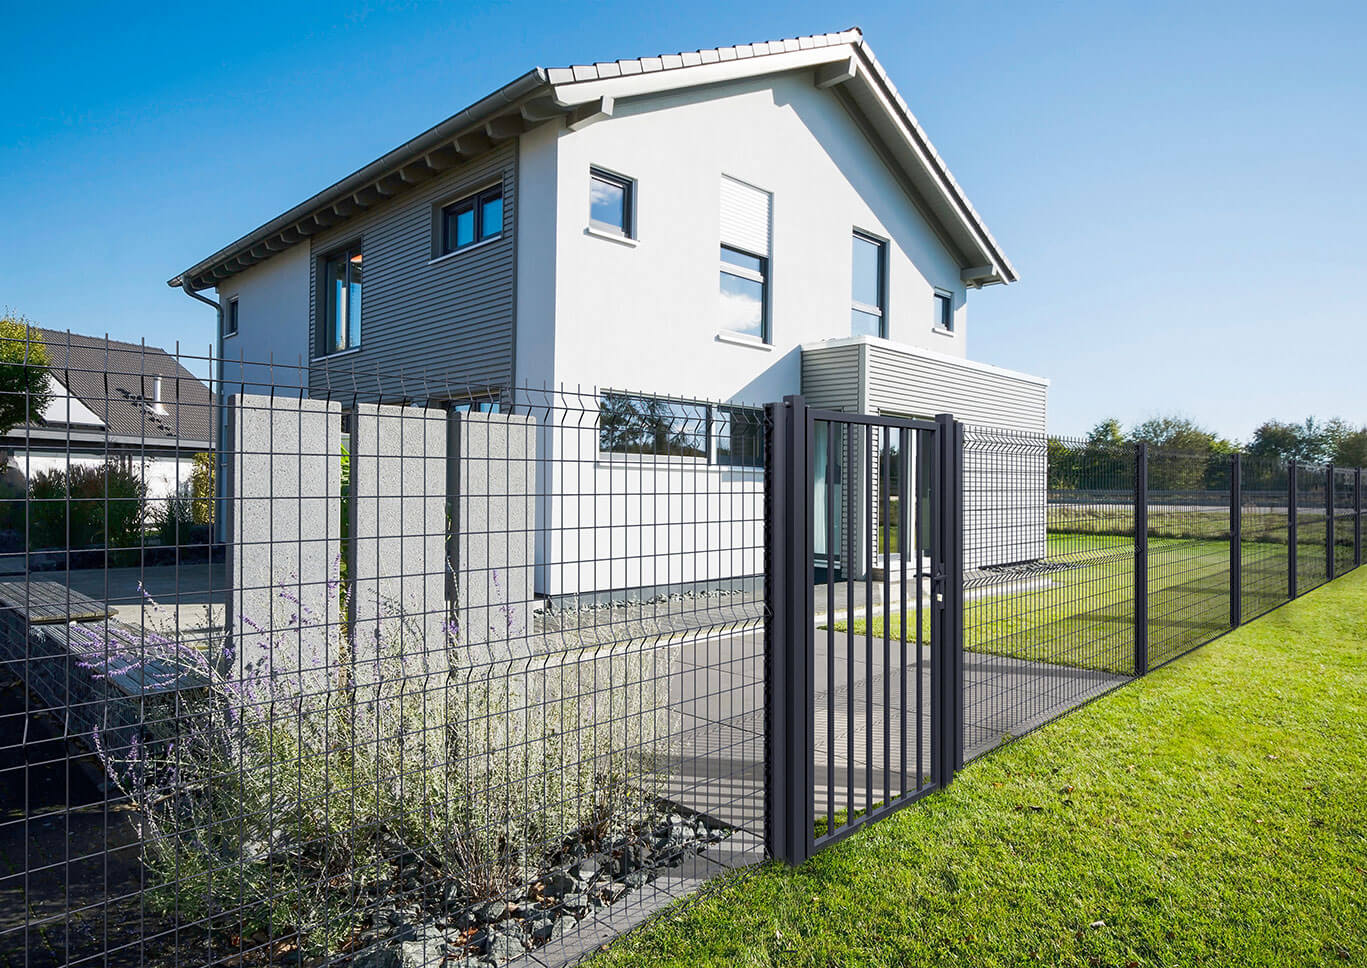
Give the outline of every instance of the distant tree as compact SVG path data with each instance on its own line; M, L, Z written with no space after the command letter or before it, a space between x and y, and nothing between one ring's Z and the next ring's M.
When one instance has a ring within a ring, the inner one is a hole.
M1232 454L1238 450L1237 444L1201 426L1191 419L1180 415L1168 415L1151 418L1136 426L1131 433L1132 441L1149 443L1149 485L1152 490L1211 490L1228 486L1229 461L1213 459Z
M1337 466L1358 468L1367 466L1367 426L1344 434L1335 440L1333 452L1330 456L1331 462Z
M42 422L41 413L51 400L52 393L48 375L49 360L43 343L36 341L30 323L25 317L6 312L0 318L0 435L21 424Z
M1087 442L1092 445L1110 445L1115 446L1124 444L1126 441L1120 421L1113 417L1103 419L1097 423L1087 435Z
M1303 447L1302 429L1300 425L1273 420L1268 420L1256 429L1246 451L1253 456L1276 458L1283 460L1298 459Z

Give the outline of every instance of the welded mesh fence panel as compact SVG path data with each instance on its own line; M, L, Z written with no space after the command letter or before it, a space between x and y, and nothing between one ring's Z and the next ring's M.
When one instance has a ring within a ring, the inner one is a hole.
M1328 577L1328 561L1327 470L1324 466L1297 464L1296 469L1297 499L1297 531L1296 550L1297 572L1297 593L1302 594L1325 583Z
M965 577L964 633L965 661L964 725L966 758L976 756L1127 680L1134 672L1134 449L977 427L964 428L964 547L979 550Z
M1230 621L1231 568L1230 549L1230 488L1231 458L1227 455L1186 454L1150 447L1148 500L1149 542L1149 664L1151 669L1228 630Z
M1335 576L1343 575L1354 567L1355 551L1355 471L1348 468L1334 468L1333 554Z
M1240 536L1242 613L1244 620L1251 619L1287 601L1289 597L1289 482L1286 464L1274 458L1245 456L1241 460L1241 532Z
M53 335L0 348L0 403L20 419L3 437L8 457L0 509L0 963L19 965L325 964L373 955L423 964L483 955L502 962L529 952L550 963L574 958L720 871L758 858L763 831L763 412L751 408L653 396L433 386L408 379L402 400L351 374L169 354L149 348Z

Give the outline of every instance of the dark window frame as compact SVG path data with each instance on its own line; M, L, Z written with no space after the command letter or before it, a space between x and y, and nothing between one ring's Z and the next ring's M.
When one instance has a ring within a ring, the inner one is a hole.
M933 326L936 330L949 333L954 333L953 294L947 291L938 289L933 292L934 317Z
M228 301L224 314L222 338L228 338L238 334L239 326L239 296L233 296Z
M853 257L851 262L852 274L851 311L878 317L878 338L889 339L887 302L888 298L888 244L886 239L856 229L852 233L852 240L858 240L874 245L877 252L877 305L871 305L853 299Z
M337 349L330 328L334 320L331 289L328 278L328 266L338 259L348 265L348 301L350 297L350 267L355 256L362 256L361 269L364 277L364 247L362 238L357 237L335 247L327 252L317 260L317 335L315 345L316 358L321 358L352 352L359 349L363 343L365 302L364 295L364 278L362 278L362 293L360 317L357 324L358 334L356 342Z
M764 465L764 412L762 408L735 404L716 404L700 401L616 391L603 391L599 396L599 414L597 428L599 458L607 460L672 460L743 469L762 469ZM617 417L625 421L613 430L605 428L605 415L615 403ZM660 448L645 441L652 435L657 441L662 435L680 438ZM605 435L616 432L621 438L618 443L605 445ZM748 431L738 436L728 431L739 424ZM732 441L742 441L739 454L732 449ZM628 401L634 405L630 411L621 407ZM659 422L659 427L651 427L652 422Z
M745 250L737 246L721 243L719 250L719 275L728 275L751 282L758 282L761 287L761 334L758 341L766 345L772 345L772 335L770 317L770 282L771 274L769 257ZM728 251L758 261L760 267L757 272L727 261L723 255ZM732 330L723 330L741 337L753 339L753 335Z
M464 196L437 208L436 245L435 257L439 258L472 248L477 245L491 242L503 236L506 217L505 196L502 180ZM473 215L473 231L471 241L457 245L452 215L458 215L467 210ZM496 232L487 232L484 223L485 206L496 198L500 201L500 217Z
M634 240L636 236L635 197L635 180L607 169L596 166L589 166L590 190L594 181L599 181L622 189L622 223L620 227L594 219L592 213L592 202L590 202L589 226L598 231Z

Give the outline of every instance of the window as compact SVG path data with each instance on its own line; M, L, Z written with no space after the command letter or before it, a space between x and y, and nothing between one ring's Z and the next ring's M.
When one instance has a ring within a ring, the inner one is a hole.
M764 467L764 418L762 409L744 407L719 406L716 410L715 430L716 436L716 463L725 466L750 467Z
M599 453L710 460L721 466L742 467L762 467L764 463L764 414L759 408L722 405L616 393L605 393L600 397Z
M634 237L632 187L632 181L596 168L590 168L590 224L592 228L629 238Z
M852 297L851 334L887 337L885 308L885 279L886 245L881 241L857 232L852 236Z
M604 453L665 457L708 458L710 440L709 407L703 404L667 400L663 398L612 393L605 393L600 397L599 450Z
M323 259L323 324L320 328L320 356L358 348L361 341L362 300L362 255L360 244L356 244Z
M767 258L750 254L724 244L720 248L720 290L722 306L721 329L751 337L763 342L768 342L767 311Z
M953 332L953 318L952 295L946 292L936 291L934 295L934 315L933 324L935 328Z
M446 401L446 407L449 413L501 413L501 406L498 394L491 390L488 394L482 394Z
M238 297L233 297L228 302L224 316L223 327L223 334L224 338L236 335L238 331Z
M445 206L441 212L440 254L445 255L501 235L503 228L503 208L502 185L500 184Z

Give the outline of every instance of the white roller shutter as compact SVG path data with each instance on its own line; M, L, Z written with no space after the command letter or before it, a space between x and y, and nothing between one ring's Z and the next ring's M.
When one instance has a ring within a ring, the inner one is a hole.
M771 194L723 174L721 178L720 210L721 243L767 258L770 254L771 226Z

